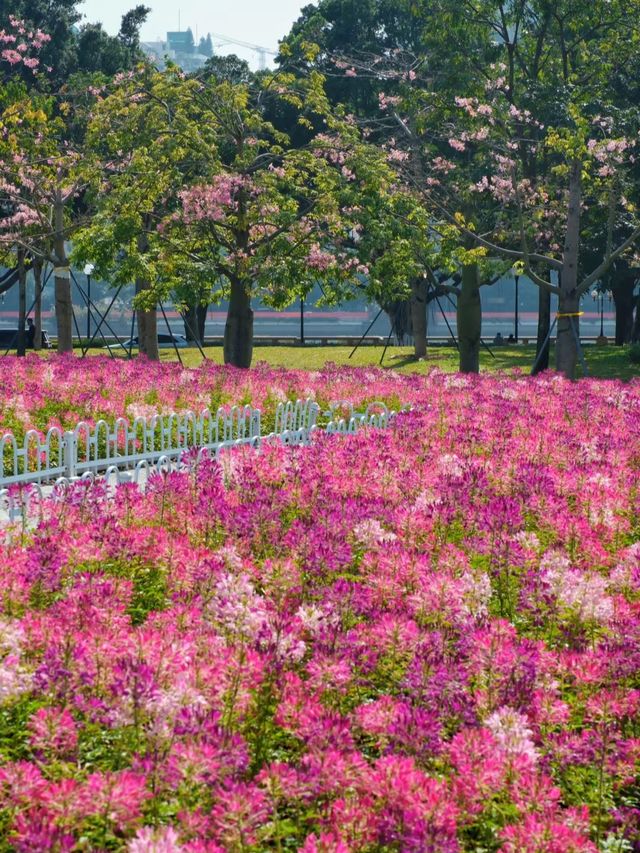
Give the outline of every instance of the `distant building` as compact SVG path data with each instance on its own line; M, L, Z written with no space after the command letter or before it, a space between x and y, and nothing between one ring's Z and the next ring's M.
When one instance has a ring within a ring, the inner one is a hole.
M185 55L192 55L195 51L195 46L192 32L189 27L186 31L171 31L167 32L167 43L168 49L178 54Z
M189 28L185 31L173 31L167 32L166 41L141 42L141 48L159 67L163 67L165 58L167 57L185 71L190 72L196 71L203 67L209 56L200 52L196 47L191 29ZM206 41L201 39L199 47ZM210 45L210 38L207 39Z

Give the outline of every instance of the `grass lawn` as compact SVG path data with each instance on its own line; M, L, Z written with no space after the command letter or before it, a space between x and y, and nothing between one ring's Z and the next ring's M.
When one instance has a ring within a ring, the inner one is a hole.
M350 359L351 347L329 346L256 346L254 350L253 363L264 361L271 365L295 369L316 370L328 363L355 366L378 366L383 350L380 346L361 346ZM427 360L415 361L410 347L388 347L382 367L399 371L425 373L435 367L445 371L457 371L457 351L452 347L434 347L429 349ZM589 375L601 378L615 378L627 380L640 375L640 365L630 363L627 347L617 347L610 345L604 347L588 346L584 348ZM493 356L483 347L480 358L481 372L510 371L517 368L529 374L535 355L535 345L519 346L492 347ZM180 356L185 366L196 367L202 362L202 355L197 348L180 349ZM222 346L205 347L206 357L217 363L223 363ZM164 348L161 352L161 361L176 361L176 351ZM550 364L554 364L554 352L552 347ZM577 375L583 375L580 366Z

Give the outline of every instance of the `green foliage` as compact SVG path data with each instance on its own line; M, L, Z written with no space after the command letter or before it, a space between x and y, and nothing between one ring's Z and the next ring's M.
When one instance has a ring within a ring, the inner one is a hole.
M167 605L167 589L165 572L157 566L151 566L139 565L133 574L133 595L128 612L134 625L139 625L143 623L150 612L164 609Z
M7 704L0 705L0 760L3 764L8 762L29 760L31 756L28 740L29 731L27 724L32 715L46 703L42 700L26 696Z
M327 77L326 89L328 97L334 105L341 104L358 116L377 119L379 115L378 96L382 90L389 94L395 91L394 81L366 70L354 76L344 75L344 69L353 63L358 66L369 58L393 55L418 55L422 49L424 21L420 18L416 4L395 0L360 0L356 3L351 0L320 0L318 4L305 6L289 33L280 45L280 64L295 64L302 72L312 67L320 69Z
M130 604L127 611L134 625L142 625L151 612L161 610L167 606L168 598L168 592L165 569L157 565L150 565L137 558L85 564L76 567L76 571L83 571L128 579L132 582L133 588Z
M636 365L640 365L640 343L635 343L629 347L628 354L629 360L632 364Z
M222 56L207 54L210 58L206 62L202 74L206 78L212 78L220 82L227 81L233 84L247 84L251 82L253 75L247 62L234 54ZM202 52L202 38L201 43L200 52Z
M80 729L78 743L78 756L79 764L89 772L102 771L116 771L124 769L130 766L132 757L140 747L140 741L138 733L131 727L105 728L89 721L85 721Z

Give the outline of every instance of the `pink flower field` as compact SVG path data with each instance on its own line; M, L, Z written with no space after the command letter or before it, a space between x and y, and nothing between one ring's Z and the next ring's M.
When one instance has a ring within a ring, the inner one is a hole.
M272 368L263 363L249 371L218 366L206 361L197 369L184 369L177 363L142 362L100 357L80 360L71 356L56 357L43 364L42 358L34 355L26 358L5 357L0 382L0 435L8 430L20 438L28 428L44 432L51 426L71 428L81 420L93 423L101 418L113 423L118 417L130 418L190 410L198 413L207 408L214 413L221 406L252 404L263 411L267 426L279 402L313 398L325 409L332 402L346 400L365 408L367 403L378 399L395 409L422 399L427 391L423 377L391 375L382 371L329 367L315 373Z
M3 427L129 413L131 407L196 408L248 401L265 410L288 397L412 404L390 428L344 437L316 434L311 447L239 449L184 473L155 475L144 494L125 484L112 495L99 485L80 484L32 509L32 516L0 529L0 850L195 853L298 850L304 853L589 853L640 849L640 383L465 377L433 373L426 377L333 368L317 374L268 370L242 372L208 366L193 372L166 364L41 362L31 358L2 376Z

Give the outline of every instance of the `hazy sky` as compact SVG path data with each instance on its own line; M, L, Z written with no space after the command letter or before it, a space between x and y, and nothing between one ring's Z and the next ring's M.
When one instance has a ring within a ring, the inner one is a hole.
M199 37L211 32L270 48L275 49L279 40L287 33L303 6L310 4L311 0L229 0L111 0L107 4L102 0L86 0L79 7L88 22L100 21L108 33L114 34L119 30L121 15L141 2L153 8L141 33L143 41L155 40L159 37L164 40L167 31L191 28L194 35ZM246 59L255 67L257 59L253 53L231 45L222 46L212 34L215 52L222 54L233 52Z

